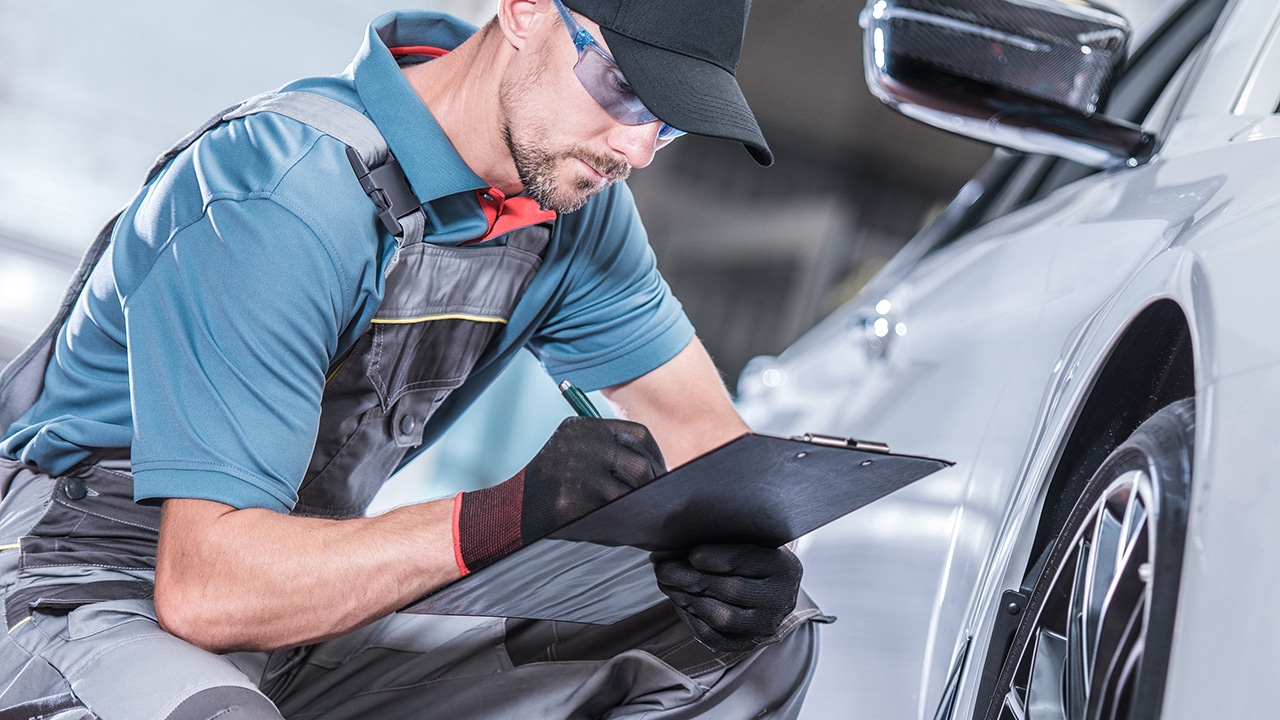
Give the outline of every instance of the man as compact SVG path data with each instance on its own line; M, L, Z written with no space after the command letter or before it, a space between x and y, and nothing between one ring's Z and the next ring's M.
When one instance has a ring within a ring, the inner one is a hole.
M815 608L797 600L801 565L786 549L711 545L654 561L660 586L674 601L614 626L400 615L394 611L541 536L680 463L747 431L692 329L656 270L623 178L684 131L741 141L763 165L772 159L733 76L746 19L744 1L501 0L495 19L477 33L451 18L423 12L393 13L376 19L356 60L343 76L302 80L218 117L164 157L98 245L104 250L42 355L29 353L4 373L0 478L0 578L9 633L0 647L0 672L15 678L0 695L2 717L203 718L354 717L750 717L795 715L813 661ZM519 350L528 347L553 375L603 392L624 420L567 420L523 471L492 488L364 517L368 502L386 477L439 434Z

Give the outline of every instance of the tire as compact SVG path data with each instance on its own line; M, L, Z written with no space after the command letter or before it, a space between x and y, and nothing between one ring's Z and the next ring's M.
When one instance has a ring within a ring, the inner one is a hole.
M986 708L985 720L1152 720L1159 717L1172 638L1185 539L1194 445L1194 399L1185 399L1159 410L1108 456L1090 480L1055 541L1030 596L991 697Z

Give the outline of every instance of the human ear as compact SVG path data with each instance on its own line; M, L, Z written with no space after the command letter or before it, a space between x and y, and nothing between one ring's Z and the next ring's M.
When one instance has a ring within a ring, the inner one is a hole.
M497 14L500 27L508 43L518 49L524 48L541 18L551 6L549 0L499 0Z

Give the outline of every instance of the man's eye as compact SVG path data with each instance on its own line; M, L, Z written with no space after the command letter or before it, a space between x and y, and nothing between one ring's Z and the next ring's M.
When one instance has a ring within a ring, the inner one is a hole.
M614 69L608 75L609 88L621 96L631 97L635 95L634 91L623 75L620 70Z

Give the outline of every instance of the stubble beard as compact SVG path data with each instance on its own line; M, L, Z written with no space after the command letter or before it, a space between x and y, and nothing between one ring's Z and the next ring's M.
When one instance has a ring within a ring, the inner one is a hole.
M531 88L537 87L536 77L529 77L522 83L504 82L501 91L502 132L525 193L544 208L560 213L571 213L581 208L591 198L613 183L628 178L631 169L629 164L579 146L558 150L549 149L548 131L545 126L528 120L532 113L528 112ZM574 177L568 182L559 181L559 172L564 164L580 159L606 178L601 182L572 170ZM518 123L524 132L518 137L513 129Z

